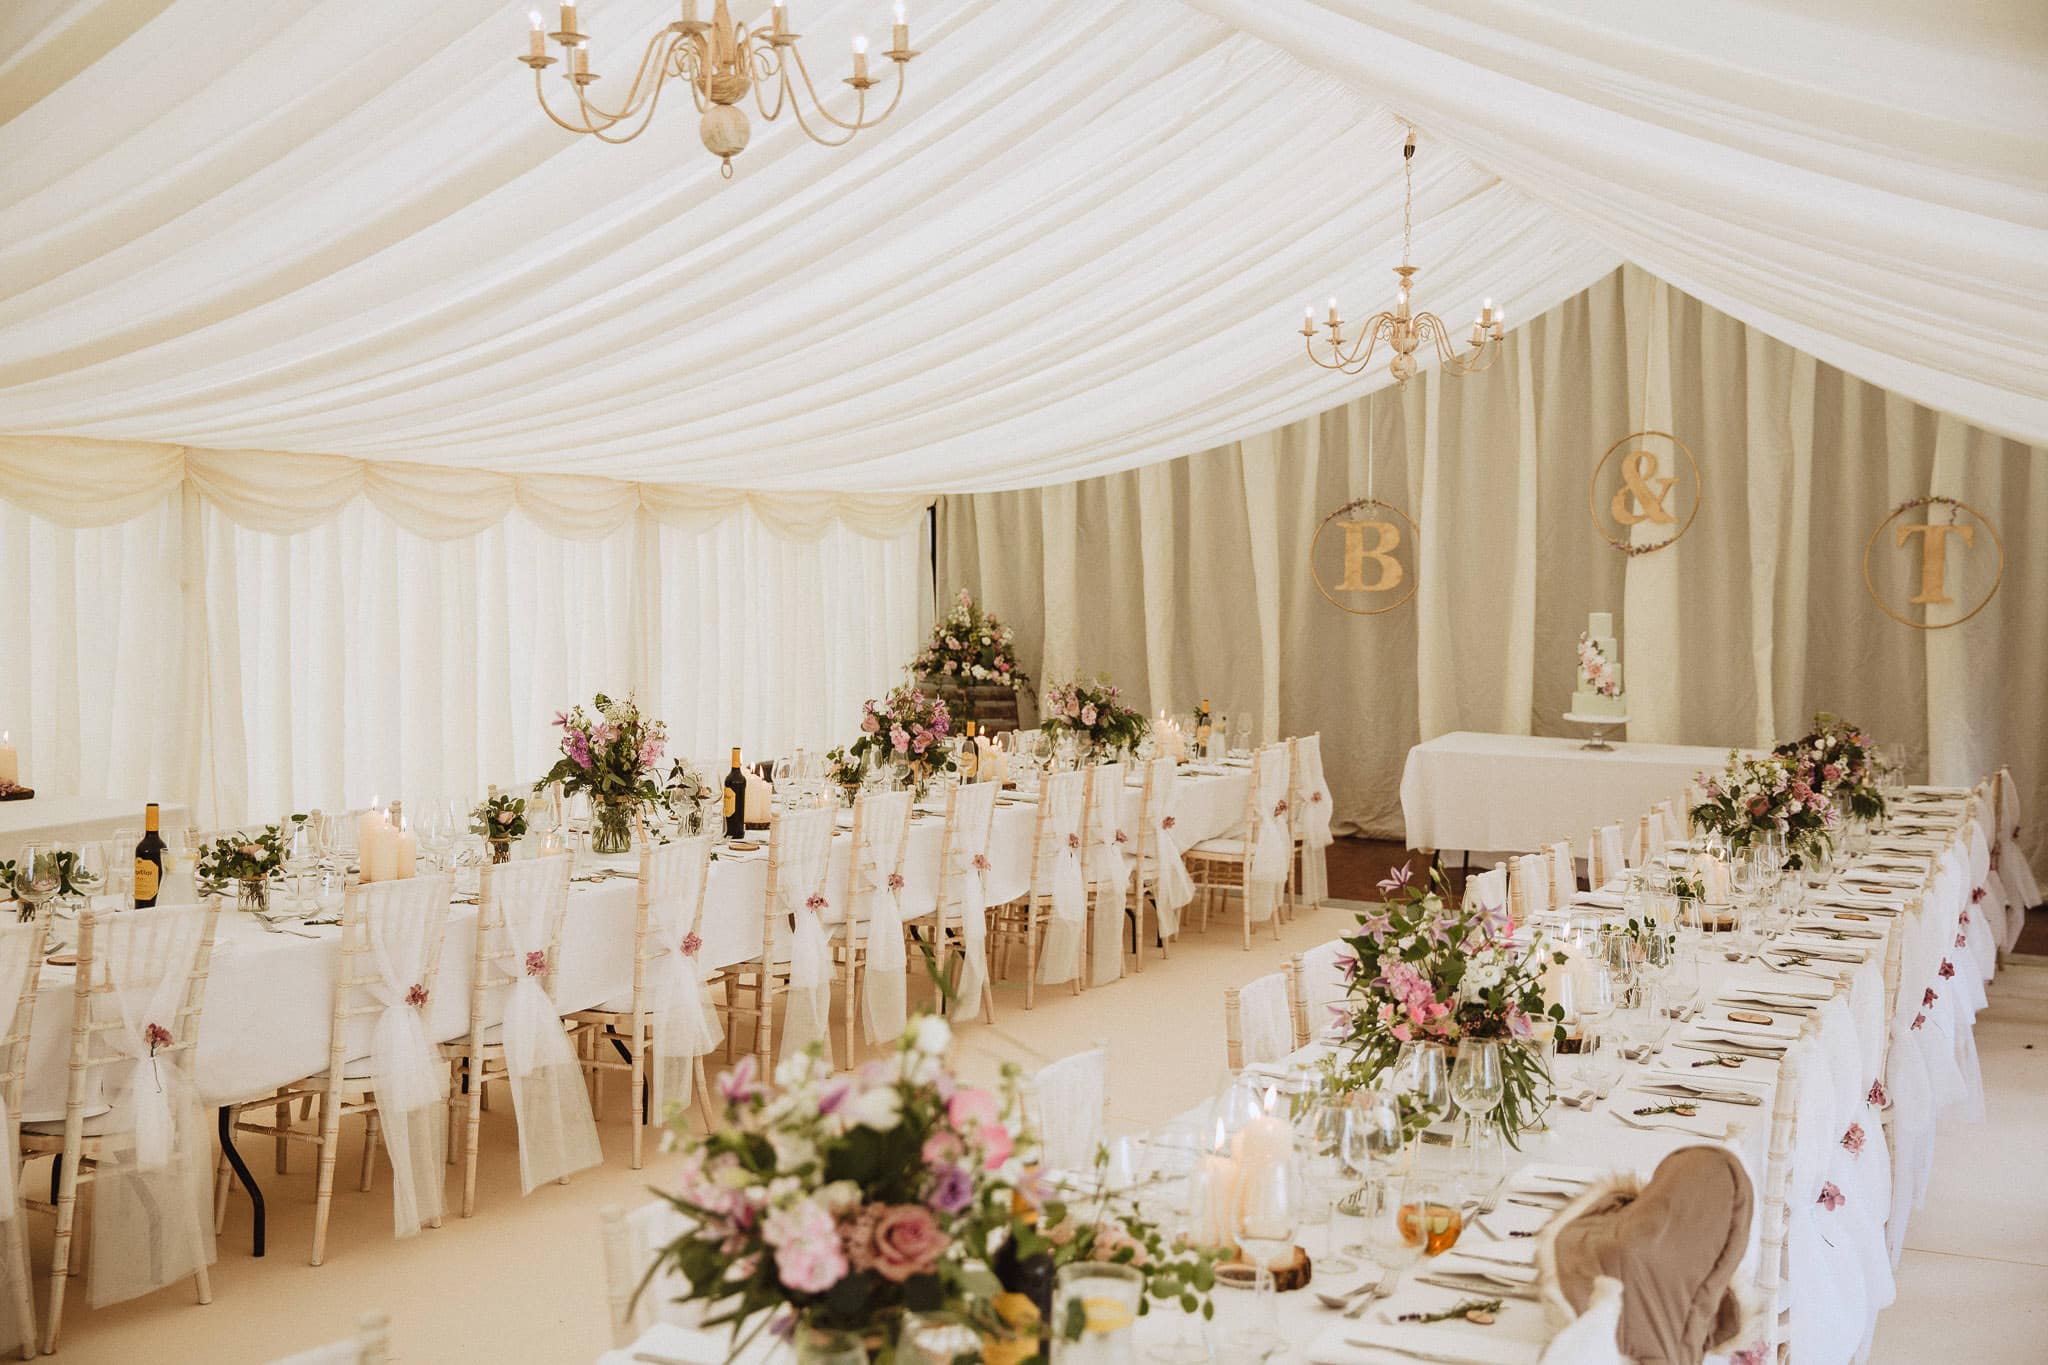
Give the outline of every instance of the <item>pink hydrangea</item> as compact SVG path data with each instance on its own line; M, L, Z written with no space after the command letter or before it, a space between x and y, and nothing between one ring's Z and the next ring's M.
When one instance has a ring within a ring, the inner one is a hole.
M796 1293L818 1294L829 1290L848 1274L848 1259L833 1217L813 1201L804 1200L769 1214L762 1224L762 1240L774 1249L778 1278L785 1287Z

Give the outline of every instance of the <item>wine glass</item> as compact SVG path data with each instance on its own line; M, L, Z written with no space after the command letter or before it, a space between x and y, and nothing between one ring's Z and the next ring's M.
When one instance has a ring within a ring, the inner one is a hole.
M1396 1085L1408 1098L1409 1106L1423 1117L1425 1124L1433 1124L1449 1114L1452 1104L1449 1088L1449 1069L1445 1047L1441 1043L1418 1041L1405 1044L1395 1062Z
M1496 1040L1469 1038L1462 1039L1450 1080L1450 1093L1465 1120L1465 1144L1469 1168L1479 1175L1488 1161L1480 1153L1481 1142L1487 1142L1490 1158L1494 1131L1486 1119L1502 1102L1506 1092L1500 1043Z
M62 881L58 856L63 845L49 842L29 842L23 844L16 858L13 891L26 908L21 918L25 921L33 918L47 902L57 895Z
M1382 1282L1412 1266L1420 1257L1424 1249L1422 1238L1411 1239L1403 1212L1408 1206L1408 1178L1391 1173L1372 1183L1360 1198L1364 1226L1360 1248L1383 1274Z
M1256 1272L1254 1303L1249 1319L1229 1337L1234 1347L1260 1358L1286 1348L1287 1338L1279 1331L1276 1289L1271 1266L1290 1254L1306 1196L1298 1166L1285 1154L1271 1159L1241 1164L1233 1225L1236 1243Z
M1306 1178L1323 1212L1326 1235L1321 1267L1334 1273L1348 1273L1357 1270L1357 1264L1339 1252L1335 1219L1338 1201L1350 1191L1351 1183L1344 1153L1347 1133L1357 1112L1340 1098L1325 1095L1311 1098L1296 1125L1296 1138Z

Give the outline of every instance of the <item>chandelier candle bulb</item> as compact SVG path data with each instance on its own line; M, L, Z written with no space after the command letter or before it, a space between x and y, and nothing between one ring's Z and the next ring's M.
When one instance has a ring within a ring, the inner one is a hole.
M853 75L850 82L858 87L862 86L869 81L867 63L867 38L863 35L856 35L853 40Z
M545 58L545 37L543 20L537 10L529 13L530 26L528 54L530 58Z
M786 11L783 0L776 0L772 7L772 34L776 37L786 37L788 33Z

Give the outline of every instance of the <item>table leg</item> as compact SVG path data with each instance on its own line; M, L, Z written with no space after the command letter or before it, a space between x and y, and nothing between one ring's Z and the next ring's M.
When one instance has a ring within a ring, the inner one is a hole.
M223 1153L234 1173L250 1195L253 1212L253 1256L260 1258L265 1254L266 1221L264 1196L233 1141L232 1108L224 1106L219 1109L219 1137Z

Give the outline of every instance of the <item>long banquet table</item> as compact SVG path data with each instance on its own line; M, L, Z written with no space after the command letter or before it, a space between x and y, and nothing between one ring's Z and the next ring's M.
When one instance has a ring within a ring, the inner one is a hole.
M204 1102L216 1106L251 1100L324 1069L329 1051L332 993L339 956L339 928L330 927L275 934L229 905L220 916L197 1049L196 1078ZM565 1014L630 993L637 884L629 875L574 881L555 981L556 1003ZM766 889L767 853L723 851L711 865L699 956L708 969L736 964L759 954ZM24 1121L63 1117L74 970L46 965L41 971L23 1104ZM1249 770L1233 767L1216 773L1178 775L1171 801L1183 844L1227 833L1243 821ZM436 981L431 988L430 1031L437 1042L466 1033L475 943L476 908L454 904ZM995 809L987 887L993 904L1028 892L1035 805L1019 800ZM943 816L927 810L913 820L906 856L903 904L906 918L929 912L936 903ZM839 924L850 838L844 831L835 840L824 921ZM349 1055L368 1054L371 1020L363 1016ZM1139 789L1126 784L1124 819L1136 821ZM633 861L610 860L609 870L630 871ZM586 879L594 870L588 860L576 875ZM786 930L779 957L787 956Z
M1716 1141L1736 1154L1756 1190L1750 1247L1735 1282L1746 1292L1776 1293L1784 1332L1758 1321L1736 1348L1767 1346L1754 1359L1775 1359L1780 1336L1801 1365L1847 1365L1867 1352L1877 1313L1889 1302L1906 1220L1926 1195L1936 1114L1951 1108L1982 1109L1972 1028L1996 963L1997 880L1989 855L1988 811L1980 799L1951 828L1945 819L1906 836L1922 843L1926 870L1917 887L1886 893L1898 911L1842 920L1826 901L1842 894L1839 881L1802 904L1800 926L1809 946L1861 954L1861 962L1814 965L1839 976L1833 996L1814 1010L1782 1061L1746 1060L1738 1072L1712 1071L1760 1096L1753 1109L1701 1103L1697 1118L1661 1117L1683 1131L1631 1128L1616 1115L1663 1100L1635 1089L1653 1067L1685 1054L1673 1049L1709 1025L1676 1025L1656 1057L1630 1064L1608 1098L1585 1110L1552 1106L1543 1131L1525 1134L1496 1205L1449 1253L1405 1271L1393 1293L1362 1319L1345 1319L1303 1290L1279 1296L1279 1325L1289 1347L1274 1358L1328 1365L1368 1365L1399 1358L1556 1365L1619 1360L1561 1332L1533 1299L1508 1297L1491 1327L1454 1322L1421 1328L1392 1321L1400 1312L1438 1312L1472 1293L1428 1285L1420 1278L1454 1265L1460 1249L1511 1259L1551 1212L1515 1203L1517 1195L1616 1172L1648 1177L1663 1157L1684 1146ZM1150 1134L1140 1174L1182 1173L1210 1129L1204 1104ZM625 1365L636 1349L679 1356L720 1345L692 1328L688 1308L670 1307L633 1347L604 1355L600 1365ZM1698 1000L1707 1019L1720 997L1739 985L1777 985L1792 979L1728 960L1712 936L1705 939ZM1225 1338L1250 1310L1249 1296L1219 1288L1216 1321L1205 1331L1216 1360L1234 1359ZM1162 1343L1188 1326L1177 1313L1139 1319L1140 1347ZM1315 1043L1269 1071L1277 1077L1320 1056L1326 1046ZM1314 1256L1327 1245L1317 1227L1296 1236ZM1318 1286L1355 1284L1364 1276L1324 1274ZM1836 940L1813 936L1843 929L1877 937ZM1386 1345L1360 1346L1367 1333Z
M24 800L0 802L0 859L13 859L22 845L30 841L53 840L72 844L109 838L119 829L130 828L141 831L145 802L127 800L48 794ZM177 804L160 806L160 823L166 831L189 822L186 808Z

